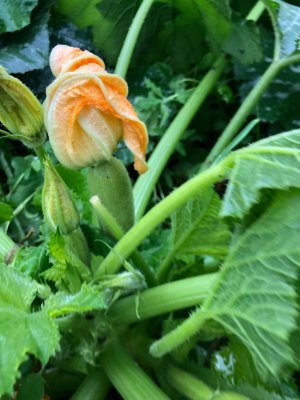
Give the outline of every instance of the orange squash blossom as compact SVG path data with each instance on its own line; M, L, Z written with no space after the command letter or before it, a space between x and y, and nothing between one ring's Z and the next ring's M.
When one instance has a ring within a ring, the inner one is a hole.
M147 168L145 156L148 140L147 130L144 123L140 121L131 104L127 99L128 90L126 82L119 76L106 72L104 63L100 58L88 51L64 45L56 45L50 55L50 68L56 79L47 89L47 95L45 103L45 123L53 149L59 161L67 167L75 169L91 165L96 165L105 160L109 160L119 140L123 139L126 145L134 155L134 167L140 173L146 172Z

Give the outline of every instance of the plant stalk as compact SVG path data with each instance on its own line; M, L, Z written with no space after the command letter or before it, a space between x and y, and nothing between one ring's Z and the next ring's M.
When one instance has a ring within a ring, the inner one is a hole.
M110 383L108 379L102 369L98 369L87 376L83 381L79 387L71 398L71 400L105 400L107 395L110 388Z
M107 349L102 355L101 362L104 369L109 379L121 395L126 400L167 400L168 398L163 392L136 363L117 342L112 342Z
M170 384L178 391L183 394L187 398L193 400L211 400L213 397L213 390L203 382L191 374L174 366L170 365L167 369L166 374L167 379Z
M120 240L124 236L125 232L123 229L110 212L104 205L100 200L98 196L94 196L89 200L100 218L105 224L108 229L115 239ZM147 283L149 287L155 286L156 282L155 276L141 255L137 250L132 253L132 258L136 265L143 273L145 277Z
M119 75L124 78L125 78L134 50L138 37L145 19L154 1L155 0L143 0L133 20L128 32L124 43L119 56L115 70L115 73Z
M167 313L197 305L203 302L209 293L217 277L218 273L213 273L185 279L161 285L147 290L137 295L133 295L118 301L113 305L109 312L108 317L112 319L113 323L124 325L150 318Z
M283 68L296 62L300 62L300 57L298 53L297 55L276 61L273 61L266 70L257 83L250 92L221 135L208 155L202 166L202 170L203 170L210 166L240 130L245 121L252 111L268 87Z
M183 343L187 341L197 333L208 318L207 314L202 311L202 309L198 309L187 319L181 324L176 328L169 333L164 336L159 340L153 343L150 347L150 352L152 356L157 357L161 357L170 352L179 346Z
M191 198L204 189L225 177L227 173L227 168L231 167L233 161L233 157L229 156L223 161L191 179L175 190L153 208L135 225L129 230L110 252L104 260L95 274L95 278L99 278L105 274L113 274L117 272L121 265L123 259L129 256L150 233L165 219L170 216L170 214L183 205Z
M136 220L140 219L144 213L153 190L162 172L180 139L194 117L198 110L212 90L227 65L227 62L222 54L217 60L201 81L189 99L179 112L157 145L148 162L149 168L147 174L141 175L138 179L133 190Z

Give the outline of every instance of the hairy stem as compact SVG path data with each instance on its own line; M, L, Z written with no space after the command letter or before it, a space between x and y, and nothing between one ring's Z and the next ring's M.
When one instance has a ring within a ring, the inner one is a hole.
M233 164L233 158L229 156L219 164L210 168L202 173L194 177L174 191L153 208L135 225L129 230L111 251L103 261L96 273L95 279L105 274L112 274L117 272L121 265L123 259L129 256L150 233L164 220L173 212L202 190L206 188L225 177L227 173L227 169Z
M168 398L163 392L135 362L119 344L113 341L102 355L101 359L101 363L109 379L121 395L126 400L154 400L152 399L161 400L167 400Z
M115 239L120 240L124 236L125 232L123 229L110 212L104 205L100 200L98 196L93 196L90 201L101 220L103 221L108 229L114 237ZM151 287L156 284L156 280L154 275L150 268L141 255L137 250L132 253L132 258L136 265L143 273L145 277L147 284Z
M239 131L246 120L260 99L267 88L282 69L287 66L300 61L300 56L298 53L297 55L277 61L272 62L260 79L250 92L221 135L208 155L201 169L205 169L212 164L215 160Z
M133 295L118 301L113 305L109 312L108 316L114 323L122 325L128 324L163 314L201 304L207 296L211 289L217 277L218 273L214 273L185 279L161 285L157 287L149 289L138 295Z
M222 73L227 63L222 55L215 63L203 78L189 99L179 112L157 145L148 162L149 168L147 174L141 175L138 179L133 190L136 220L139 220L143 215L154 188L162 172L180 139L194 117L198 110L212 90Z
M154 0L143 0L134 18L130 27L124 43L119 56L115 70L115 73L125 78L128 69L134 50L138 37L145 19L149 11L152 4L153 4Z
M207 319L207 314L203 313L201 309L198 309L187 319L175 329L151 345L150 350L151 355L155 357L161 357L166 354L170 352L182 344L187 341L197 333Z

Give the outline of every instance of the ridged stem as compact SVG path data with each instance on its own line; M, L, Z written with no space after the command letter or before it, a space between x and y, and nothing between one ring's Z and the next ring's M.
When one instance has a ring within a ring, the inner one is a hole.
M108 316L114 323L122 325L128 324L163 314L197 305L202 303L210 291L217 277L218 273L213 273L180 280L168 283L146 290L140 294L127 297L116 302L109 311Z
M168 398L163 392L137 364L118 343L112 342L107 349L102 355L101 359L101 363L110 381L118 391L124 400L167 400Z
M107 228L114 237L115 239L120 240L124 236L125 232L124 230L109 211L100 200L98 196L94 196L89 200L97 213L99 218L104 222ZM137 250L132 253L132 258L137 266L143 273L145 277L147 284L151 287L156 284L156 280L154 275L150 268L141 255Z
M110 383L108 379L103 370L98 369L87 376L76 391L71 398L71 400L105 400L110 388Z

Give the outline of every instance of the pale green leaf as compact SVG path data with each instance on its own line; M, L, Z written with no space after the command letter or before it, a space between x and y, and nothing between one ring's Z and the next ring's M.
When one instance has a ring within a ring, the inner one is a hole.
M15 0L11 1L5 0L0 0L0 7L1 11L0 18L0 33L9 32L13 32L20 29L24 27L30 23L30 16L32 11L36 6L39 0Z
M259 201L262 189L275 189L286 190L291 187L295 187L300 188L300 129L292 131L277 135L261 140L246 148L236 152L234 166L229 176L229 184L225 194L224 200L221 212L221 216L243 217L255 203Z
M213 319L223 325L229 334L234 334L243 342L250 352L261 377L265 379L269 375L278 376L284 366L293 363L293 353L288 344L290 334L294 330L297 313L296 294L292 285L296 280L299 272L300 260L300 221L294 216L300 202L300 192L297 188L286 192L279 192L266 212L247 230L240 237L236 239L232 247L213 289L203 305L203 314L205 319Z
M94 310L103 310L107 308L103 291L99 290L99 288L83 284L80 291L74 294L59 292L48 298L45 303L44 309L49 313L51 317L56 317L71 313L81 313Z
M181 208L172 215L172 243L171 250L175 256L181 256L189 254L208 255L219 257L223 257L227 254L228 248L231 238L231 234L225 223L219 218L219 214L221 203L220 199L213 189L209 188L190 200Z
M18 375L18 369L22 362L26 360L29 354L33 355L37 358L45 365L51 355L55 352L58 347L59 336L56 324L51 319L46 311L30 312L30 307L41 285L2 264L0 267L0 374L1 378L0 383L0 396L6 393L12 393L13 385Z

